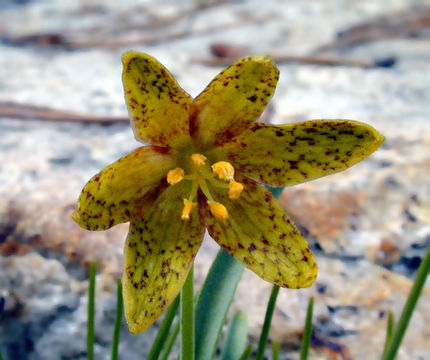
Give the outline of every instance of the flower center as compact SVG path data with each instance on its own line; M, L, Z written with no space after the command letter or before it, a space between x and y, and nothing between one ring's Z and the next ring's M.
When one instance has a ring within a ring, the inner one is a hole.
M189 220L191 211L197 206L197 202L194 202L197 196L198 187L207 198L210 211L215 218L222 221L226 220L228 216L228 212L224 205L214 200L208 189L207 182L216 187L228 190L228 195L230 199L238 199L243 189L243 185L234 180L234 168L229 162L223 161L216 162L210 166L206 164L207 158L201 154L195 153L190 156L193 167L192 174L186 175L183 169L178 167L169 171L167 175L167 182L172 186L183 180L192 181L191 192L188 199L183 198L184 206L181 217L182 220Z

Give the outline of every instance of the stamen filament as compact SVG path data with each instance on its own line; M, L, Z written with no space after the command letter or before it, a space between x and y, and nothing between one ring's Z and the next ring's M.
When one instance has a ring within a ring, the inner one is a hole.
M227 183L222 182L214 178L210 177L209 179L208 177L208 181L215 186L221 188L229 188L230 185Z
M198 182L194 180L192 182L192 186L189 198L187 199L191 202L196 198L198 187Z
M205 180L203 179L199 179L198 184L200 187L202 191L206 197L209 201L214 201L209 191Z

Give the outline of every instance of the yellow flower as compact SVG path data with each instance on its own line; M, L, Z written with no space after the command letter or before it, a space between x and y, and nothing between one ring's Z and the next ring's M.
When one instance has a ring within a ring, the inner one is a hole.
M90 230L105 230L118 223L131 222L124 253L123 290L126 317L131 332L136 333L147 329L171 303L180 290L201 243L205 227L213 239L229 253L263 279L279 286L296 289L311 286L317 276L317 265L306 241L271 194L260 183L276 186L293 185L343 170L363 159L377 149L385 138L367 124L346 120L319 120L278 126L255 123L273 95L280 73L269 57L257 55L242 58L220 73L194 100L181 88L165 67L149 55L128 51L123 56L123 81L126 99L136 140L151 144L141 147L108 166L86 184L80 196L74 218L79 225Z

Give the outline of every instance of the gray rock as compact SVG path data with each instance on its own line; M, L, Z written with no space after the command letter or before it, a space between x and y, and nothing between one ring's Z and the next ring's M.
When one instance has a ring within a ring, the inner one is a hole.
M311 242L319 261L320 275L314 288L298 291L281 290L274 320L272 337L281 339L284 358L295 359L309 295L316 297L314 325L316 330L312 359L374 359L382 349L387 309L393 310L397 318L409 290L412 279L430 237L429 143L430 89L428 41L419 38L379 40L342 50L337 55L375 59L395 55L396 67L371 69L280 64L281 76L272 104L274 111L271 121L281 123L317 118L352 118L370 123L386 136L387 141L377 153L348 171L285 190L280 201ZM0 13L1 32L4 40L0 46L0 99L106 116L126 116L122 91L120 54L128 48L149 52L167 66L191 95L196 96L220 70L202 65L195 58L209 55L209 45L220 41L249 47L255 53L304 54L332 40L335 34L357 22L426 2L402 0L352 2L345 0L311 1L304 2L268 0L262 8L261 1L229 2L196 11L205 1L157 2L151 1L133 6L116 0L66 2L51 0L30 2L27 6L16 6L10 0ZM89 233L79 228L70 218L77 197L84 183L102 168L139 145L127 125L102 126L1 118L0 129L0 293L5 302L0 325L0 342L7 359L85 359L87 269L89 262L97 260L100 269L97 292L96 357L108 359L115 304L115 279L120 277L122 250L127 224L104 232ZM257 339L271 287L246 271L233 306L246 310L250 321L251 339ZM70 42L143 39L165 37L163 41L112 48L97 46L72 51L57 47L46 48L35 45L13 46L13 38L40 33L61 34ZM429 294L426 288L408 332L399 360L420 360L428 357ZM158 325L143 334L131 337L124 325L121 334L120 354L123 360L146 356ZM217 251L216 243L207 238L196 262L196 282L199 286ZM151 21L156 21L149 30L138 27ZM267 18L250 23L243 23L260 15ZM207 26L219 26L214 31L204 32Z

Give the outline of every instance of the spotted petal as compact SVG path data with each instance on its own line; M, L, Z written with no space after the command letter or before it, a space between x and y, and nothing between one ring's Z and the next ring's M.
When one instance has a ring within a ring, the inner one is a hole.
M230 200L224 189L214 188L210 189L215 200L225 205L229 214L227 219L223 222L215 219L206 207L201 207L202 215L205 219L209 234L229 253L251 270L265 280L282 287L293 288L301 288L311 286L317 275L317 265L306 241L271 194L271 193L255 182L245 178L238 178L240 182L244 184L244 190L238 200Z
M293 185L344 170L367 157L377 149L384 141L384 137L369 125L355 121L347 120L314 120L298 123L278 126L261 124L255 124L236 138L220 147L213 150L212 158L223 160L229 160L238 171L257 180L273 186L280 186Z
M183 285L193 260L200 246L204 229L197 211L192 212L189 221L181 221L181 211L183 204L183 198L190 193L190 182L182 182L166 189L140 221L135 221L131 223L128 237L125 246L124 256L123 291L125 314L131 332L136 333L146 330L164 311L173 301Z
M73 216L74 220L82 227L91 230L105 230L116 224L129 221L134 218L139 217L154 201L162 189L168 184L164 180L168 171L176 166L176 157L165 152L165 149L152 146L138 148L105 168L88 182L83 189L78 201L77 209Z
M190 119L190 133L205 147L217 143L222 143L240 133L252 123L258 119L274 92L279 76L279 71L268 56L255 55L241 59L220 73L193 102L192 113Z
M146 54L129 51L124 53L122 59L124 68L122 77L128 111L132 119L132 126L137 139L152 144L180 148L189 142L189 111L192 99L179 85L167 69L154 58Z

